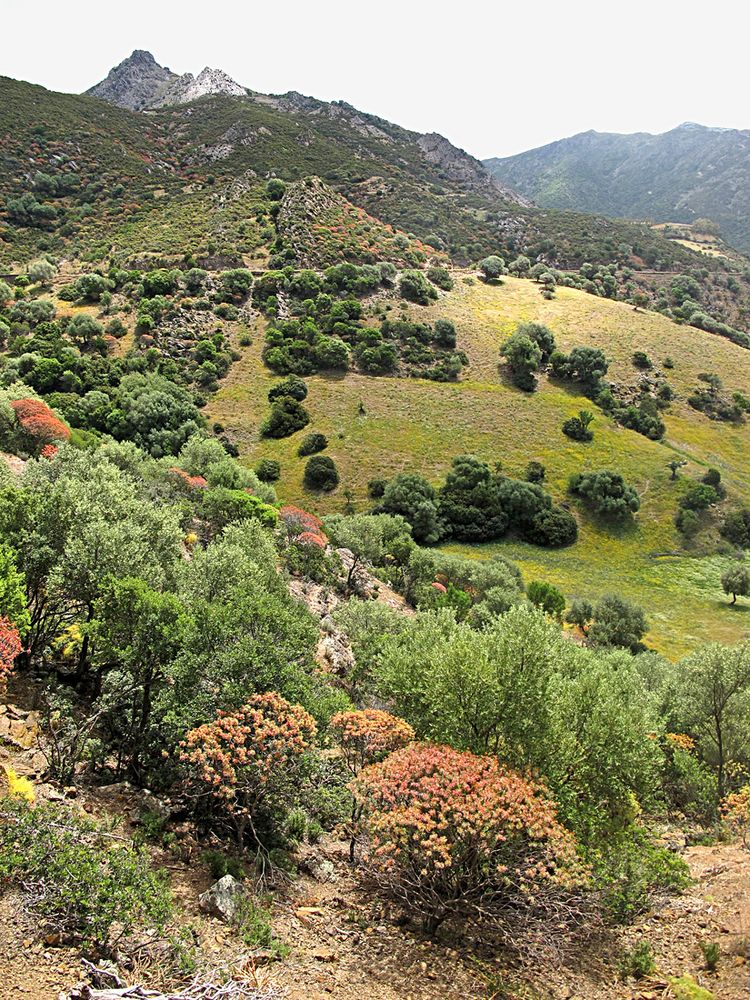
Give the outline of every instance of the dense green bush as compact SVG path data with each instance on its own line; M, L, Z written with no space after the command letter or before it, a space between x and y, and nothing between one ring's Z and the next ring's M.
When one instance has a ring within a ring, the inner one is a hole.
M164 874L153 869L146 852L112 843L104 830L69 807L50 803L32 806L20 799L2 799L3 822L0 826L0 879L28 893L30 906L50 929L76 936L88 947L105 952L114 944L113 930L117 928L117 938L138 928L162 929L171 914L171 899Z
M265 458L258 463L255 470L256 474L261 481L267 483L277 482L280 477L281 465L277 460Z
M297 453L300 457L304 457L315 454L324 450L328 445L328 440L326 436L319 432L311 432L303 438L298 448Z
M399 284L399 292L402 298L425 306L437 297L437 292L421 271L413 270L407 270L402 272Z
M332 458L325 456L316 455L309 459L305 466L303 480L306 487L312 490L328 492L336 488L340 482L338 471Z
M626 484L621 475L607 470L596 472L575 474L570 478L569 485L570 492L584 499L598 515L621 519L637 511L640 506L640 500L635 490Z
M310 421L309 412L294 397L282 395L275 397L270 413L261 425L261 434L266 437L279 438L287 437L305 427Z

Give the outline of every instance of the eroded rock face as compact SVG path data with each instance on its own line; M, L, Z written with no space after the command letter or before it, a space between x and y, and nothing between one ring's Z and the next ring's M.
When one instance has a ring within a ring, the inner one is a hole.
M446 174L449 179L475 191L502 197L506 200L529 207L531 202L497 182L480 161L450 143L448 139L436 133L429 133L419 137L417 143L427 161L436 165Z
M120 107L136 111L144 110L149 107L175 82L180 79L177 74L158 64L151 53L143 50L135 50L129 57L110 71L105 79L90 89L86 93Z

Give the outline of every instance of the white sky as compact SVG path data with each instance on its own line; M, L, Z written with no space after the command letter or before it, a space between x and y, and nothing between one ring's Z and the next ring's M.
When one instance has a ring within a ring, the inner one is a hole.
M715 126L749 128L747 54L750 6L741 0L717 0L699 5L693 0L630 0L619 4L586 0L444 3L415 0L179 0L0 0L0 73L62 91L79 92L96 83L135 48L146 49L175 72L198 72L206 65L224 69L240 83L258 91L276 93L294 89L327 100L340 99L416 131L438 131L476 156L509 155L583 130L661 132L687 120Z

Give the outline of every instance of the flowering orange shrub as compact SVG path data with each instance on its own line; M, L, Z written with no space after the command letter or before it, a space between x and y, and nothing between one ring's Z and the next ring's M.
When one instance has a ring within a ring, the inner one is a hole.
M204 488L208 486L207 480L202 476L191 476L184 470L176 466L172 466L169 471L178 481L189 489Z
M40 452L40 457L51 460L55 457L59 450L57 446L53 444L45 444L42 448Z
M367 709L338 713L331 718L330 727L333 738L341 748L348 769L356 777L363 768L392 752L409 744L414 738L414 731L406 721L381 710Z
M327 545L328 539L322 529L324 523L318 517L294 505L285 505L279 511L279 519L286 531L287 539L291 542L300 542L304 544L315 544L323 548Z
M13 670L15 658L22 652L23 647L18 630L8 619L0 617L0 683L1 685Z
M577 861L574 839L557 820L555 807L539 785L517 773L501 768L496 759L437 745L413 743L364 770L354 784L355 795L364 808L364 827L369 839L369 869L382 887L421 917L427 930L433 933L444 920L453 917L478 917L505 925L515 913L545 907L548 918L559 898L583 884L583 872Z
M738 791L726 796L721 807L721 814L728 827L737 836L741 837L744 847L750 846L750 785L745 785Z
M30 440L31 446L35 449L56 441L64 441L69 439L71 435L70 429L60 420L43 401L28 399L13 400L10 404L14 411L18 425L23 432Z
M327 541L325 535L307 531L305 531L295 537L295 544L314 545L322 549L326 547Z
M668 743L673 747L689 753L695 750L695 740L687 734L681 733L666 733L665 737Z
M215 808L228 819L233 826L238 845L242 846L249 831L257 846L261 846L256 825L259 811L282 800L293 783L297 763L309 746L316 733L316 726L312 717L299 705L292 705L275 692L252 695L246 705L234 712L220 713L215 720L190 731L181 745L180 761L188 765L200 795L210 797Z

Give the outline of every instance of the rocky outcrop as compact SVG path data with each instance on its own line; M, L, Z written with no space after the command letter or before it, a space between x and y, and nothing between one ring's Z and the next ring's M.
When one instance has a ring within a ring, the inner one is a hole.
M242 97L246 96L247 90L231 78L228 74L221 70L206 67L195 78L191 73L187 73L176 79L162 95L158 97L149 106L153 108L163 107L190 102L208 96L221 94Z
M464 151L454 146L444 137L436 133L429 133L419 137L417 143L425 159L441 169L448 179L478 193L500 197L507 201L530 207L532 202L505 187L493 178L481 162Z
M209 95L224 94L232 96L245 96L247 91L222 70L206 67L196 77L189 73L178 75L157 63L152 54L143 50L135 50L128 58L110 71L107 78L88 90L88 94L129 110L141 111L190 102Z
M158 64L151 53L143 50L135 50L130 56L110 71L105 79L90 89L86 93L120 107L136 111L144 110L152 106L171 85L180 79L177 74Z

